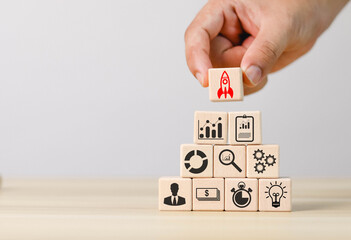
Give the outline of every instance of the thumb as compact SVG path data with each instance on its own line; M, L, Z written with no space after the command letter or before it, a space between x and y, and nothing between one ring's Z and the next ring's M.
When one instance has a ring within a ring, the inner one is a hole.
M255 39L249 47L246 52L242 59L241 66L246 76L254 86L255 85L259 84L269 73L284 50L286 46L286 38L282 32L278 32L274 33L269 29L261 29Z

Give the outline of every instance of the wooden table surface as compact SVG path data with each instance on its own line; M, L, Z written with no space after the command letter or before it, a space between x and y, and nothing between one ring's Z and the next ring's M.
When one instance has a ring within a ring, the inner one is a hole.
M275 213L253 212L244 213L234 212L158 212L158 184L157 179L11 179L5 179L0 194L0 239L37 239L51 240L56 239L155 239L336 239L351 239L351 179L293 179L293 213Z

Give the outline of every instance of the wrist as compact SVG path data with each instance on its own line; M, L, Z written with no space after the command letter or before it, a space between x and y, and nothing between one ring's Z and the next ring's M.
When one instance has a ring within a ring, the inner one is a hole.
M350 0L316 0L317 8L319 11L318 16L319 14L319 23L320 21L319 31L320 31L319 35L323 33L331 24L338 14L344 7L349 1Z

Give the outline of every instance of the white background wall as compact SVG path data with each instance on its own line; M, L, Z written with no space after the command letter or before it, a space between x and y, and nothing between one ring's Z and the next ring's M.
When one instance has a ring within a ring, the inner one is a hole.
M281 145L281 174L293 176L351 176L350 146L351 74L351 3L346 7L331 27L319 40L311 52L285 69L271 76L269 83L263 91L248 97L241 103L210 103L207 89L202 89L189 72L185 63L183 35L186 28L205 1L193 0L164 1L160 0L144 1L99 1L85 0L73 1L1 1L0 6L0 172L6 176L154 176L179 174L179 144L192 142L193 126L193 111L198 110L234 111L243 110L261 110L263 119L263 143L276 143Z

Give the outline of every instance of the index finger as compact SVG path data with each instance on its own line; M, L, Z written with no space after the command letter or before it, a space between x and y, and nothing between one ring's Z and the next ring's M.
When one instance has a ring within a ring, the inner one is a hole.
M185 44L186 58L188 66L193 75L195 76L203 87L208 87L208 81L207 72L212 66L209 56L210 50L210 41L216 37L220 31L224 23L224 18L223 13L218 5L209 3L207 3L200 11L192 22L187 29L185 33Z

